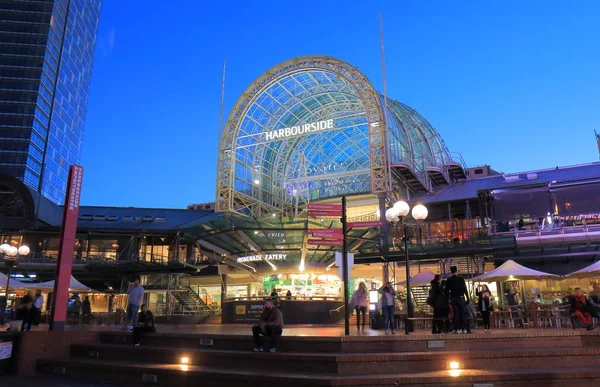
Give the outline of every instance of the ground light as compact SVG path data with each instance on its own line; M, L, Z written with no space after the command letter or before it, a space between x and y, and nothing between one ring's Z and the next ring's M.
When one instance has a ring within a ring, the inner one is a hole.
M187 371L189 370L189 366L187 365L181 365L179 366L182 371Z
M449 375L452 377L459 377L461 375L462 371L463 370L456 369L452 369L450 370L449 371Z
M455 361L452 361L448 363L448 367L449 369L453 369L455 370L461 368L460 365L460 363Z

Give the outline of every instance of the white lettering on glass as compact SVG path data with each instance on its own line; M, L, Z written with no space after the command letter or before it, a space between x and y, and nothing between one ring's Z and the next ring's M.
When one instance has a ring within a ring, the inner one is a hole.
M265 140L267 141L305 134L309 134L313 132L322 131L328 129L334 129L334 124L333 119L316 122L303 124L275 130L265 132Z

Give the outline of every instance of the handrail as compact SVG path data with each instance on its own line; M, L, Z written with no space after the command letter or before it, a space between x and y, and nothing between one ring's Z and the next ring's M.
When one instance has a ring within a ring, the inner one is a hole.
M339 308L333 309L329 311L330 316L332 316L332 312L334 312L338 313L342 310L341 309L345 307L345 305L341 305Z
M288 299L286 296L279 296L280 301L343 301L343 298L339 297L314 296L310 297L298 297L294 296ZM236 297L228 298L223 300L224 302L241 301L265 301L273 298L269 296L254 296L252 297Z

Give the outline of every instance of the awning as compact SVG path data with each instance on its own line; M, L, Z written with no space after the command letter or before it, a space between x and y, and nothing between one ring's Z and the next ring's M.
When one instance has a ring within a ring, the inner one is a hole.
M69 292L95 292L94 290L88 287L81 283L71 275L70 279L69 288ZM35 283L25 286L33 289L39 289L52 291L54 288L55 280L39 283Z
M477 277L471 279L472 281L489 282L499 281L509 279L522 280L556 279L560 278L560 276L544 272L539 271L525 267L512 260L508 260L496 269Z
M565 277L572 278L587 278L591 277L600 276L600 261L598 261L584 268L569 274Z
M427 269L426 269L415 275L416 276L411 277L411 287L424 285L429 283L434 279L435 275L434 273ZM397 285L406 285L406 281L403 281L396 284Z
M9 284L9 288L12 289L23 289L28 288L27 284L25 284L17 280L11 278ZM8 277L4 273L0 273L0 288L5 289Z

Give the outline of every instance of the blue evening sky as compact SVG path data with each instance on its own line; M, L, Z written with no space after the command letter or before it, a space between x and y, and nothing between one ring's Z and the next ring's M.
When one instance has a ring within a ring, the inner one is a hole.
M361 1L213 1L199 0L159 1L104 0L84 141L82 161L85 171L82 204L89 205L168 207L184 208L187 204L214 201L222 62L227 56L227 71L224 119L245 88L265 70L296 55L321 54L337 57L357 66L382 91L378 12L383 11L388 95L404 102L421 112L441 134L451 152L460 152L469 166L489 164L498 171L511 172L598 161L598 153L592 129L600 129L600 2L592 0L571 1Z

